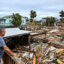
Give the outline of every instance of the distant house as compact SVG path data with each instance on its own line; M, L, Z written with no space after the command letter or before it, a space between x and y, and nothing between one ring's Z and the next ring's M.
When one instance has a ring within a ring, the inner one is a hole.
M20 24L19 28L22 29L26 30L26 26L28 25L28 20L29 22L28 17L22 17L21 19L22 21L21 26Z
M46 27L46 18L42 18L41 21L44 27L45 25Z
M12 17L10 16L6 17L0 18L0 27L14 27L14 25L10 22L12 21ZM22 21L21 25L23 26L27 24L27 19L29 18L25 17L21 17L21 21Z
M42 18L41 20L42 22L46 22L46 18Z
M28 17L22 17L22 21L21 25L27 25L28 19Z
M0 19L0 27L13 27L14 26L11 22L12 18L10 17L6 17L8 18L4 18Z

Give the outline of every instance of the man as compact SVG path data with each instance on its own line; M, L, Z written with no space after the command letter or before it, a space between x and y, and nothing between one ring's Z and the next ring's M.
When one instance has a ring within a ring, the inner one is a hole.
M17 56L17 54L12 52L6 45L4 40L3 37L5 34L5 29L1 28L0 29L0 62L1 64L1 59L4 53L4 51L10 54L10 55Z

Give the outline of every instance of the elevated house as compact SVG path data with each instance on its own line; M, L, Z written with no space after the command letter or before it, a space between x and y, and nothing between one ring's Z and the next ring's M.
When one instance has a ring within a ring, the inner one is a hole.
M23 17L21 18L22 22L20 26L19 25L20 29L26 29L27 24L28 26L28 21L29 23L28 17Z
M0 18L0 27L13 27L14 26L11 22L12 18L10 17L2 17L4 18Z
M46 26L46 18L42 18L41 21L43 24L43 26Z
M11 23L12 19L12 16L5 16L7 17L0 18L0 27L16 27ZM21 22L21 26L26 26L28 21L28 17L23 17L22 15L21 19L22 23Z
M46 18L42 18L41 20L42 22L46 22Z

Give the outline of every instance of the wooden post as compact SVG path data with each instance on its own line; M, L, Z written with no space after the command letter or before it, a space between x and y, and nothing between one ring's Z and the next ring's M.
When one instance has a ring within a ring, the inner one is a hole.
M33 64L36 64L36 56L34 52L33 59Z
M31 47L30 49L31 39L31 35L28 36L28 37L29 49L30 51Z

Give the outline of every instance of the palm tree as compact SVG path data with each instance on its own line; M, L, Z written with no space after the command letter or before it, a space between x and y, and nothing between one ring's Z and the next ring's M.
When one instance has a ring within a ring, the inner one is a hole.
M31 10L30 13L30 19L33 20L34 20L34 19L37 15L36 16L36 11Z
M60 17L61 17L60 19L63 23L64 21L64 13L63 9L60 13Z
M48 17L47 16L46 21L47 26L54 26L55 21L56 23L56 18L54 17Z
M49 18L51 19L51 23L50 21L51 26L54 26L55 21L56 23L56 18L54 17Z
M50 18L48 16L46 19L46 25L49 26L50 26Z

